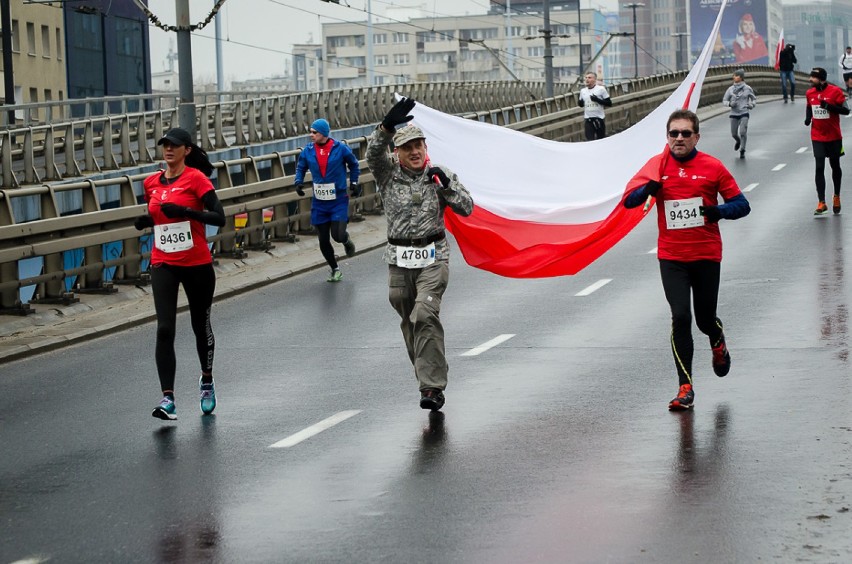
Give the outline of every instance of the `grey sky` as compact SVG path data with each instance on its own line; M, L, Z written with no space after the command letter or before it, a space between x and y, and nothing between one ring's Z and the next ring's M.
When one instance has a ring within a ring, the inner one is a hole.
M341 5L326 3L319 0L227 0L222 11L223 58L226 81L265 77L283 73L293 43L307 43L311 37L318 43L321 38L321 23L342 21L365 21L367 0L347 0L340 0ZM406 6L418 6L439 16L450 15L485 14L489 5L489 0L370 0L373 13L379 16L389 5ZM215 81L216 72L214 26L212 21L207 27L193 34L193 73L196 79ZM165 70L170 38L176 46L175 35L151 26L151 65L154 72ZM149 0L149 8L165 24L175 24L175 0ZM206 18L215 0L190 0L191 22L196 23ZM616 0L583 0L583 7L598 5L617 6Z

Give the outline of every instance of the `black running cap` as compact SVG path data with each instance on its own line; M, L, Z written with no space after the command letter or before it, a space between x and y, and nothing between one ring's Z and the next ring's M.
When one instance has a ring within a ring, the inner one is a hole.
M162 145L167 141L173 145L178 146L189 146L193 144L192 136L186 130L179 128L172 128L166 132L166 134L158 141L157 145Z
M817 78L821 81L827 80L827 71L823 68L819 67L815 67L810 71L810 76Z

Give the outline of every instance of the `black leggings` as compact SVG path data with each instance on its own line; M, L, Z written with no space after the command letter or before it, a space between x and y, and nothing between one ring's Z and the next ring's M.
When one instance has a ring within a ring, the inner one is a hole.
M174 392L176 358L174 345L176 332L176 315L179 285L183 285L188 300L192 329L195 336L196 346L202 373L212 373L215 341L210 320L211 307L215 288L215 274L212 264L186 267L163 264L158 264L151 267L151 278L157 322L155 358L162 391Z
M338 267L333 247L331 243L332 238L339 243L344 243L348 240L349 236L346 230L348 223L341 221L332 221L316 225L318 232L319 244L321 252L329 265L333 269L337 269Z
M718 345L723 335L721 322L716 315L720 275L720 262L706 260L683 262L660 259L660 269L664 291L672 312L672 322L671 345L680 384L692 384L692 364L694 348L692 336L692 317L690 305L690 292L692 297L696 323L700 331L709 337L711 346Z
M588 141L598 139L606 138L606 133L605 120L602 118L586 118L584 122L585 137Z
M826 181L825 180L825 159L827 158L832 171L832 180L835 195L840 195L842 172L840 165L840 153L842 149L842 140L824 142L812 141L816 166L815 175L815 183L819 202L825 202Z

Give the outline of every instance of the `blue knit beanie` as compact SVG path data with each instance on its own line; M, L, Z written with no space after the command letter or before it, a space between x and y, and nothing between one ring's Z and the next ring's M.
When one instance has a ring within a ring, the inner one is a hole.
M330 126L328 121L324 119L317 119L312 123L310 127L325 137L329 137L330 133Z

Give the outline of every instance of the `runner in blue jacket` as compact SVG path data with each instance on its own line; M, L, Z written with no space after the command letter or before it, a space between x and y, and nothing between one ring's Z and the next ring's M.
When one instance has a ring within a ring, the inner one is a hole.
M353 196L360 196L360 188L358 182L360 171L358 160L348 146L335 140L330 137L330 124L324 119L318 119L311 124L310 131L311 142L302 151L299 157L296 171L295 184L299 195L304 196L304 175L309 169L312 175L313 191L311 211L311 223L317 228L320 248L323 255L332 270L327 282L339 282L342 278L331 241L332 237L337 243L343 243L347 257L354 256L356 249L347 231L349 200L347 189L347 170L348 168L349 188Z

